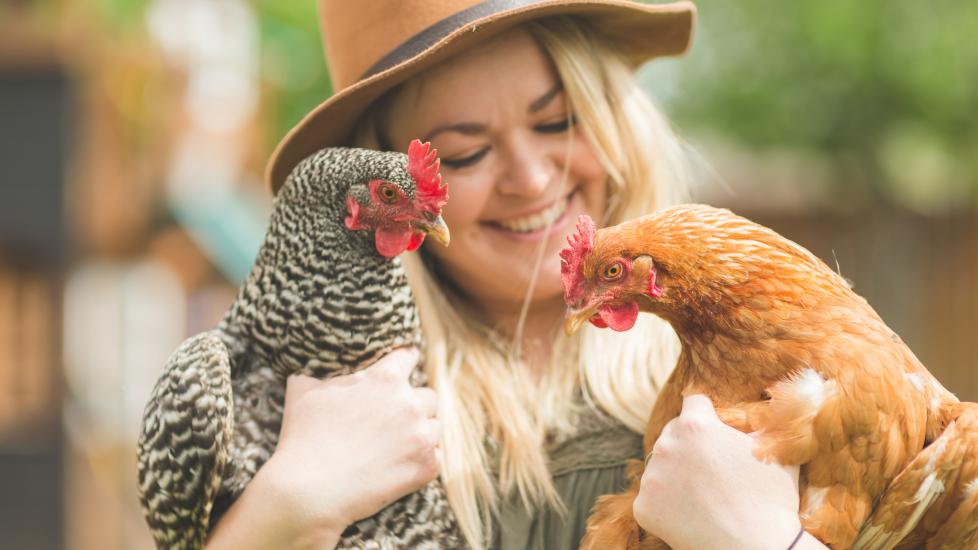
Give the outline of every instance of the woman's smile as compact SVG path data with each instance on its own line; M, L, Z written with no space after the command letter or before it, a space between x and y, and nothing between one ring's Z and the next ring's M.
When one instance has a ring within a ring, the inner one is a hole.
M578 189L574 189L550 204L539 208L531 209L528 213L480 222L485 226L508 238L524 241L537 241L549 234L563 234L569 216L565 215L571 210L570 206L574 202L580 203ZM573 206L581 206L579 203Z

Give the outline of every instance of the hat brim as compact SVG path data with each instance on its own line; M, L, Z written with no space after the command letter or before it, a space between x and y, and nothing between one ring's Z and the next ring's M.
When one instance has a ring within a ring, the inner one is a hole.
M362 80L340 91L309 112L282 140L272 154L266 170L266 179L273 193L277 192L293 168L309 155L324 147L348 145L354 126L367 108L387 91L427 68L496 34L523 22L542 17L556 15L583 15L608 39L614 41L634 66L654 57L680 55L689 49L696 11L691 2L683 1L666 4L649 4L620 0L555 0L536 3L495 13L460 26L417 55Z

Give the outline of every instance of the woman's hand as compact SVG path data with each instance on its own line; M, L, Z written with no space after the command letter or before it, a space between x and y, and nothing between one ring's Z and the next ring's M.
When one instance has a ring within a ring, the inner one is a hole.
M640 492L634 504L635 518L643 528L658 536L675 549L708 548L786 550L800 530L799 509L798 468L762 463L752 455L754 438L722 423L709 398L703 395L690 395L684 399L681 415L666 425L654 446L641 482ZM812 537L807 535L795 548L824 548Z
M415 351L397 350L363 371L323 381L303 376L293 376L288 379L284 416L277 448L221 522L208 547L237 547L333 548L343 530L354 521L368 517L399 498L423 487L438 475L440 466L436 451L440 440L436 394L429 388L413 388L407 380L419 357Z

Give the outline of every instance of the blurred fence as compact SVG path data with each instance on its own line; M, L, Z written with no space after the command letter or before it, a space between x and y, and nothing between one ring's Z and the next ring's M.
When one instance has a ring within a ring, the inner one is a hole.
M837 215L817 216L807 213L788 215L767 212L743 213L804 245L853 283L854 290L867 299L885 321L911 348L927 368L946 386L964 400L978 401L978 215L969 213L947 218L924 217L902 210L882 206L854 217L845 217Z

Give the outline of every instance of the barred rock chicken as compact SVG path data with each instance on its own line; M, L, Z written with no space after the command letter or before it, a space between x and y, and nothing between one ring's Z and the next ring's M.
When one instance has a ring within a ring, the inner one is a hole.
M339 148L321 150L299 163L277 195L268 231L254 266L218 328L186 340L169 359L147 405L138 446L139 486L142 507L158 548L193 549L202 547L210 528L239 495L276 446L283 412L286 377L298 373L324 378L353 372L396 348L421 345L418 317L399 254L419 247L427 234L446 245L450 236L439 213L447 200L447 187L441 183L436 152L415 139L406 154ZM343 535L339 548L455 548L463 546L462 537L437 479L422 490L406 496L370 518L354 523ZM420 369L415 369L411 383L423 383Z
M803 248L773 232L725 210L696 205L678 207L598 231L585 215L561 256L568 315L565 327L571 333L586 321L622 332L632 327L640 311L654 313L670 323L684 346L677 367L655 402L643 445L648 453L666 423L680 413L683 394L703 393L710 397L724 422L742 431L757 434L756 456L763 460L801 466L801 517L806 530L834 549L851 548L863 529L860 548L891 548L906 536L933 546L940 540L972 541L952 548L976 548L978 472L978 411L973 404L962 403L942 387L863 299L851 291L844 279ZM594 507L582 549L659 548L665 544L637 528L631 508L640 483L637 476L626 494L603 496Z

